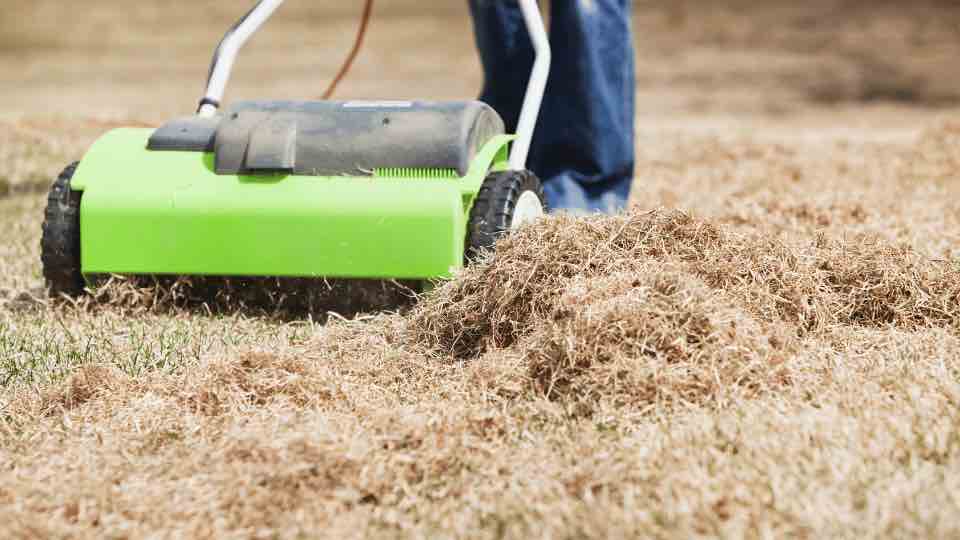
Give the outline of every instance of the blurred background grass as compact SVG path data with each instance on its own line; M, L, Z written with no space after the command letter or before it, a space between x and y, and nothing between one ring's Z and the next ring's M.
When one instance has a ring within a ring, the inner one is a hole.
M954 63L960 52L960 3L955 1L817 0L802 2L783 0L641 0L634 2L640 92L651 98L641 102L641 112L663 109L665 88L675 95L668 107L678 110L721 108L739 110L761 107L790 110L797 100L830 105L866 101L888 101L939 107L960 104L960 74ZM225 28L254 3L250 0L143 0L132 2L101 0L67 3L60 0L7 0L0 21L0 83L5 88L4 113L110 113L157 118L189 109L201 89L210 53ZM378 2L367 47L342 92L346 95L449 98L475 94L480 78L465 0L394 0ZM237 96L313 97L329 79L350 46L362 3L290 0L242 56L232 88Z

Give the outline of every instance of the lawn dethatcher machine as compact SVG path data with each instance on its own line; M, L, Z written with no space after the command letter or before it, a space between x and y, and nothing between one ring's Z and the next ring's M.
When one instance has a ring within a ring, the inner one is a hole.
M51 187L43 227L42 270L52 294L80 295L91 280L101 275L320 278L424 281L446 277L504 233L545 213L541 183L525 166L549 71L550 48L537 0L520 1L537 54L516 135L506 134L502 118L482 102L372 101L248 101L220 107L238 51L281 5L283 0L262 0L225 35L214 55L205 94L195 115L174 120L156 129L124 128L110 131L97 140L79 162L67 167Z

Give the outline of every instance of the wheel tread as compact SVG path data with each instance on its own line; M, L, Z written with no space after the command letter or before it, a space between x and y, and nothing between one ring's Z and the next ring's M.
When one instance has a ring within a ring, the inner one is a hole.
M467 263L480 257L483 253L492 248L497 239L508 230L518 201L523 192L533 190L546 207L544 193L540 180L530 171L506 171L489 174L477 194L469 219L466 255Z
M80 230L79 226L81 193L71 190L70 184L78 164L73 163L66 167L53 183L50 189L42 227L41 248L41 258L43 274L52 297L64 294L73 296L82 293L85 285L80 266Z

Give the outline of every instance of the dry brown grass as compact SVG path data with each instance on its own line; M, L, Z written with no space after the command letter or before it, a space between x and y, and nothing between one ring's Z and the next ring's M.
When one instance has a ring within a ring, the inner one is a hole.
M143 65L106 66L114 93L98 96L98 74L72 70L74 88L55 88L64 104L85 106L83 117L51 116L37 108L0 121L0 174L14 195L0 198L0 518L0 538L202 537L217 538L595 538L650 537L950 538L960 536L960 140L957 111L878 105L811 106L819 91L838 104L867 99L870 88L915 88L914 101L946 107L952 98L940 59L957 45L944 45L954 13L932 3L895 4L821 1L808 4L637 3L642 87L635 210L624 216L590 218L554 217L503 240L491 257L427 294L413 307L403 286L291 282L264 297L261 283L116 279L78 302L47 299L36 256L44 196L35 192L104 128L152 117L193 94L193 72L144 88ZM382 14L400 18L392 35L383 21L351 82L362 96L389 88L403 94L431 80L439 93L455 94L477 82L456 70L472 52L450 30L463 19L402 18L404 7L390 6ZM201 29L188 10L146 2L128 14L136 24L114 32L67 33L9 58L0 52L0 65L92 62L107 44L124 43L153 59L148 68L169 74L172 60L150 57L162 37L131 30L164 17L203 44L220 29ZM304 33L330 13L304 3L265 43L286 46L306 35L314 47L340 32ZM279 89L270 81L340 61L339 47L320 57L285 56L262 68L264 92ZM388 80L381 66L398 64L376 50L405 50L433 31L438 38L411 69ZM53 91L34 73L10 95L14 103L40 103ZM176 60L206 60L194 43L176 42ZM42 1L14 6L19 14L57 10L62 3ZM0 47L26 33L0 18ZM202 4L219 23L237 6ZM339 30L352 15L339 4L328 26ZM89 29L111 19L91 1ZM342 316L386 306L391 308L345 321ZM893 69L866 69L880 55ZM61 39L78 48L74 57L58 49ZM92 96L121 108L102 112Z
M61 382L9 387L0 437L3 465L0 513L12 534L50 536L169 533L189 536L294 537L323 530L325 536L462 536L481 537L646 535L939 536L958 534L955 493L960 452L960 372L953 360L960 351L957 267L898 246L820 237L805 249L728 230L678 211L656 211L603 219L555 218L505 239L491 258L427 295L411 313L317 326L293 346L204 357L169 372L125 373L108 360L82 364ZM103 316L61 307L50 312L67 318ZM196 317L171 305L167 316Z

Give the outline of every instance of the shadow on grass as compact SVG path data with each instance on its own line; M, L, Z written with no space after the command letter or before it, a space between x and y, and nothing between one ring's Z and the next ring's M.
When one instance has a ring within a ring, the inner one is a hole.
M62 300L85 310L117 309L130 312L154 312L167 313L181 311L217 316L240 314L288 321L308 319L323 322L332 317L350 319L362 314L403 311L415 303L424 285L419 281L339 279L333 280L310 278L246 278L147 276L101 276L94 279L86 295L70 300Z

